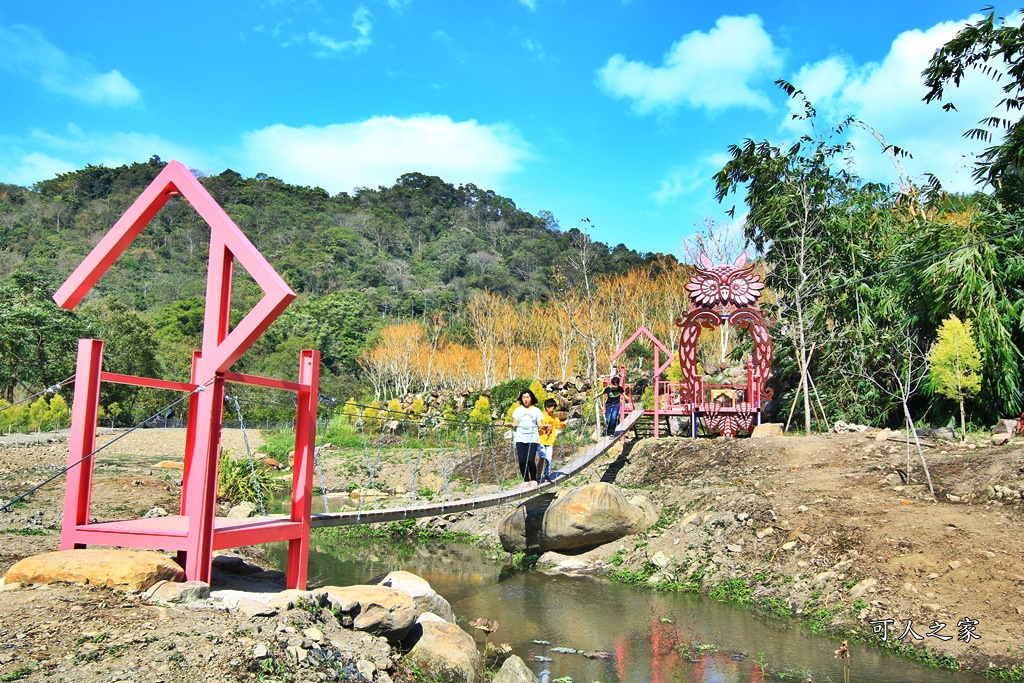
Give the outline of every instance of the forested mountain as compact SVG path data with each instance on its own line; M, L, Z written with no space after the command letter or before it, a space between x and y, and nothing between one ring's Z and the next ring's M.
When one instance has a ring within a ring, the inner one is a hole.
M486 290L513 301L536 302L548 299L550 276L573 277L565 263L576 228L563 233L551 214L536 216L521 210L509 199L470 184L459 187L420 173L405 174L392 186L331 195L322 189L297 186L262 174L247 179L230 170L201 178L201 182L300 297L240 363L245 371L292 374L298 348L316 346L322 351L327 383L358 374L357 356L372 339L372 333L390 319L426 319L438 313L446 314L448 336L457 340L466 334L461 314L470 295ZM105 275L74 315L62 314L47 299L165 165L157 156L148 161L115 168L92 166L39 182L31 188L0 184L0 275L6 297L61 321L67 334L34 335L31 319L5 320L0 397L13 398L16 386L35 389L71 373L74 337L86 330L123 348L120 362L109 352L109 363L135 363L121 371L141 372L140 359L150 353L146 370L185 380L192 348L199 348L209 229L185 199L173 198ZM593 242L592 275L621 273L661 257ZM240 318L262 294L241 268L236 270L233 315ZM16 349L35 336L39 349Z
M512 200L471 185L455 186L433 176L411 173L401 176L392 187L365 188L332 196L322 189L296 186L262 174L247 179L230 170L203 178L201 182L296 292L319 296L350 290L364 292L380 313L408 316L457 307L471 291L485 289L519 300L544 299L551 271L562 266L570 237L550 214L538 217L517 208ZM48 279L59 282L165 165L157 156L147 162L114 168L92 166L37 183L32 189L0 184L0 275L26 268ZM185 200L173 199L134 243L128 255L96 286L96 295L111 294L140 310L165 307L203 284L195 275L205 264L208 229ZM620 272L651 259L620 245L612 249L599 245L595 274Z

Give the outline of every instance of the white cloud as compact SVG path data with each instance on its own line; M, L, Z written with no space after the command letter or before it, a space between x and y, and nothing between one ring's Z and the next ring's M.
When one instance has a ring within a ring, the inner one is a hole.
M244 134L242 142L246 173L266 172L296 184L320 186L332 193L367 186L391 185L401 175L408 172L419 172L439 176L452 183L472 182L488 189L497 189L504 177L520 168L520 163L530 155L527 146L514 131L504 125L485 125L473 120L456 122L445 116L423 115L403 119L391 116L372 118L361 122L297 128L279 124Z
M974 155L985 145L963 139L962 133L983 118L996 113L996 104L1003 95L998 84L979 72L970 72L957 89L946 93L955 101L958 112L944 112L939 103L925 104L922 100L926 92L921 74L935 50L953 37L964 24L981 18L974 16L961 21L943 22L925 30L911 30L897 35L882 61L856 65L849 58L834 56L819 62L804 65L791 79L795 86L802 89L825 121L834 122L850 114L882 134L886 141L910 152L914 158L900 160L906 173L918 183L925 172L934 173L949 190L968 191L975 185L970 175ZM873 180L895 181L898 175L891 156L881 154L882 146L867 130L853 129L849 138L856 148L855 169L861 176ZM782 126L792 132L802 131L799 123L788 119Z
M26 186L51 178L57 174L72 171L90 164L112 167L145 161L154 154L166 160L178 159L192 168L219 169L221 162L205 152L166 140L156 135L127 132L108 133L83 130L75 124L70 124L64 134L54 134L35 129L25 138L19 139L9 136L0 139L0 181Z
M322 187L332 192L351 191L356 187L390 185L403 173L416 172L437 175L452 183L472 183L487 189L499 190L504 178L520 169L523 162L531 156L528 146L510 127L502 124L485 125L473 120L457 122L445 116L422 115L403 119L391 116L372 118L361 122L296 128L279 124L246 133L233 149L200 150L145 133L85 131L73 124L59 134L35 130L25 137L0 136L0 181L26 186L91 164L113 167L143 161L155 154L166 160L178 159L190 167L216 174L228 167L250 176L263 171L291 183Z
M520 4L526 7L531 11L535 11L537 6L537 0L519 0Z
M708 193L713 175L719 171L727 162L730 158L727 153L722 152L707 155L690 165L671 168L660 181L658 189L648 194L658 205L665 205L680 197L689 196L700 196Z
M72 98L91 105L120 107L134 104L140 101L141 95L138 89L116 69L102 74L89 61L68 55L52 44L36 30L23 25L0 26L0 68L20 75L43 86L49 91Z
M526 37L521 43L522 46L526 51L531 52L536 56L537 60L542 62L546 61L546 53L542 44L538 41Z
M372 44L373 16L365 6L359 6L352 14L352 25L358 36L352 39L339 41L315 31L310 31L306 37L311 43L323 49L318 54L322 56L330 53L337 54L351 52L360 53Z
M30 186L39 181L49 179L61 173L67 172L79 168L73 162L38 152L17 154L15 158L5 159L6 154L0 155L0 177L5 182L25 186Z
M724 16L718 19L714 28L706 33L695 31L684 36L669 48L660 66L651 66L641 62L630 61L622 54L613 55L597 72L599 86L610 96L632 100L633 109L642 115L657 110L670 110L682 105L714 111L732 107L741 107L765 110L772 108L769 99L756 85L763 75L775 73L782 66L782 56L763 27L759 16L749 15L744 17Z

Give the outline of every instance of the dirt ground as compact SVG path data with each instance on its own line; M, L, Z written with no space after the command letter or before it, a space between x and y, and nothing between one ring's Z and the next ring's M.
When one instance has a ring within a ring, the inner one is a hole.
M603 479L650 498L662 510L662 522L646 534L612 543L574 559L604 572L628 570L652 583L693 583L704 591L735 577L752 586L751 603L786 606L797 617L810 618L838 634L853 633L919 647L975 670L1024 666L1024 565L1019 554L1024 542L1021 493L1024 489L1024 444L1018 439L999 447L982 438L966 443L932 442L924 448L936 496L931 498L917 454L912 454L908 483L906 445L898 435L856 434L758 439L649 439L628 443L622 455L609 455L564 487ZM73 668L75 681L239 680L256 676L248 666L252 626L234 612L151 607L134 598L88 587L54 586L44 589L5 592L0 600L0 675L22 674L2 680L37 680ZM105 449L96 467L92 514L99 519L136 518L156 506L177 512L181 471L157 466L162 460L181 460L183 433L179 430L140 430ZM64 486L61 476L14 509L0 513L0 574L22 557L57 549ZM7 500L60 471L68 457L66 437L42 443L0 436L0 499ZM497 520L513 508L506 506L427 522L497 540ZM86 650L102 632L133 655L105 665ZM301 669L288 674L295 680L322 680L323 670ZM239 432L224 431L225 447L246 452ZM326 485L335 491L345 486L347 478L335 468ZM258 547L242 552L248 561L267 566ZM201 673L187 666L195 651L205 659ZM145 640L155 633L169 650L159 652ZM921 640L903 631L909 621ZM260 437L250 431L250 446L257 448Z
M705 592L726 579L742 578L754 587L751 603L787 605L795 615L819 623L835 634L855 633L877 643L885 636L885 647L899 643L955 659L962 667L978 670L1018 667L1015 680L1024 680L1024 563L1021 558L1024 536L1021 493L1024 488L1024 446L1019 440L998 447L981 438L966 444L934 442L924 450L936 496L932 499L917 452L911 452L910 483L906 483L907 447L901 435L858 434L726 440L661 439L635 443L615 481L623 487L645 489L669 520L646 538L618 545L625 550L623 567L637 571L659 567L650 583L696 581ZM905 631L908 621L920 640ZM607 559L608 546L596 552Z

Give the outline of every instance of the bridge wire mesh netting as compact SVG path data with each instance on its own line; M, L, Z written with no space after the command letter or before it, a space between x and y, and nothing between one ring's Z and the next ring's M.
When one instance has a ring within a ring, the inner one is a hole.
M506 423L481 422L433 413L417 415L376 405L347 404L349 412L329 422L333 400L321 396L322 427L315 466L320 479L325 511L314 518L314 526L411 517L445 513L445 509L480 507L537 493L537 489L525 488L512 440L513 430ZM567 420L566 428L558 433L553 451L552 475L557 479L567 474L567 466L579 460L583 450L594 456L607 449L612 439L596 452L598 425L578 417ZM330 435L325 436L330 424L336 426ZM405 510L407 514L397 517L393 513ZM337 517L356 518L341 521Z
M471 509L536 495L538 488L525 489L512 439L512 428L502 423L479 423L432 414L417 417L375 406L360 405L351 426L358 435L359 445L340 448L324 442L333 424L345 424L345 419L332 419L334 399L320 396L319 436L314 451L314 470L319 480L324 511L313 518L314 527L430 516L460 509ZM571 418L555 440L552 475L558 480L577 471L609 448L616 439L609 437L598 439L597 411L593 424L582 418ZM212 379L135 424L74 463L68 464L43 482L6 501L0 501L0 510L8 509L47 484L184 402L188 397L207 388ZM251 476L255 478L255 455L249 438L243 405L258 402L235 395L225 395L225 401L233 405L243 437ZM405 464L405 479L388 469L397 459ZM268 500L256 500L264 517L268 512ZM362 466L352 470L354 456L361 451ZM331 477L327 468L348 465L344 475L337 469ZM383 513L362 519L361 513ZM332 511L330 501L339 502ZM328 483L333 478L335 491Z

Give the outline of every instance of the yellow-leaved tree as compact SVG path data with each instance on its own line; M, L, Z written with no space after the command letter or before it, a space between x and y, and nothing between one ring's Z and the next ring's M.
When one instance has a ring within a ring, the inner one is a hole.
M927 381L930 388L941 396L959 401L962 440L966 440L965 400L977 395L980 390L980 371L982 364L982 355L974 339L973 326L971 320L961 321L956 315L952 315L939 326L937 340L932 346L928 356L930 366Z
M481 425L490 424L491 420L491 411L489 399L485 396L480 396L475 403L474 407L470 413L469 420L471 424Z

